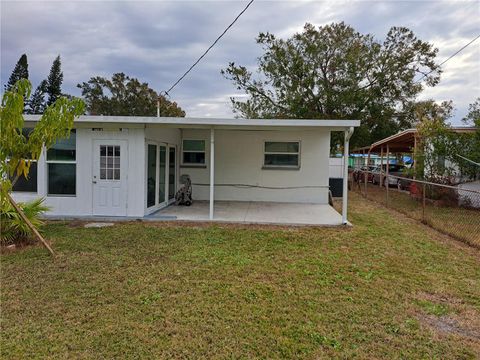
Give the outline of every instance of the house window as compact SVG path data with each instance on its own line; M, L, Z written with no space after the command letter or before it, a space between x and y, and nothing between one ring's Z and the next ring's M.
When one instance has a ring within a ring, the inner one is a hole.
M51 148L47 150L47 159L46 159L48 170L47 169L48 179L48 195L76 195L76 134L75 130L72 130L68 139L64 139L58 140Z
M30 161L30 167L27 179L25 176L21 175L13 186L11 191L18 192L37 192L37 161ZM28 139L29 135L34 130L30 128L22 128L22 134ZM16 173L9 179L13 180L16 176Z
M183 140L182 153L182 164L187 165L205 165L205 140Z
M18 179L16 183L12 186L12 191L17 192L37 192L37 162L33 160L30 164L30 170L29 168L28 178L25 178L22 174ZM15 175L11 177L12 181L15 177Z
M266 141L264 144L264 168L299 168L300 164L300 144L298 141L294 142L280 142Z

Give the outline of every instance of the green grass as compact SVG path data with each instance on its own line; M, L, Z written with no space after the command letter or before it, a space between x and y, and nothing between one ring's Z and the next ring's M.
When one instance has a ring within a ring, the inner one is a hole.
M433 201L427 200L424 214L423 212L421 198L415 199L407 191L399 191L395 188L390 187L389 190L388 206L393 209L402 213L414 219L424 222L435 229L480 249L480 210L449 206L439 206ZM386 188L368 183L367 194L369 199L385 205L386 201ZM359 191L357 185L354 185L354 190ZM364 185L362 184L361 191L364 192Z
M427 227L378 207L353 194L351 212L352 229L326 228L292 228L221 226L197 226L131 223L100 229L86 229L57 223L46 226L45 234L59 255L53 261L42 247L32 247L1 255L1 336L0 349L2 358L292 358L474 358L480 355L480 340L457 333L440 332L422 319L453 317L468 320L464 324L477 324L480 318L480 259L478 251L447 239Z

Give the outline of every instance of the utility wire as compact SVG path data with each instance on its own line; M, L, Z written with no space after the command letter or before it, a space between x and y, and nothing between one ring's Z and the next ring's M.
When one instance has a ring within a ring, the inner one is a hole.
M480 34L478 35L468 43L454 53L441 63L440 62L439 67L443 65L457 55L466 48L480 38ZM415 83L417 83L434 71L436 70L432 70L427 73L423 75L420 79L416 80Z
M217 43L226 33L236 22L241 16L250 6L254 1L255 0L250 0L248 4L246 6L235 18L221 34L217 38L210 46L190 67L170 88L166 91L164 93L169 96L169 92L185 78L185 77L207 54Z

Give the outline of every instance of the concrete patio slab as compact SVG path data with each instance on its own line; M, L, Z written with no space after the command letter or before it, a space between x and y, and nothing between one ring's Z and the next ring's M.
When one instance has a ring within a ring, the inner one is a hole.
M342 225L342 218L340 214L329 205L317 204L295 203L255 202L225 201L216 201L214 211L214 221L219 222L248 223L268 224L329 226ZM195 221L209 221L209 205L208 201L196 201L190 206L178 206L172 205L147 216L145 219L152 220L172 220Z

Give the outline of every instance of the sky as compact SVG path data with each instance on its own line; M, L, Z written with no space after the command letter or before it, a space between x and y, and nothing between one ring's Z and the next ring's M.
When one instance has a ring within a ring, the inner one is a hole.
M61 55L64 77L63 92L80 96L80 90L75 86L93 76L111 77L112 73L121 72L147 83L158 92L168 89L206 49L246 5L248 1L11 1L1 0L1 81L4 85L21 54L26 53L28 57L30 78L34 87L47 76L52 62L57 55ZM440 63L480 33L480 0L460 1L266 1L256 0L231 29L183 81L170 93L171 99L179 103L189 117L233 117L229 97L243 95L219 73L232 61L254 71L262 50L255 40L259 32L270 32L279 37L286 38L301 30L306 22L319 26L342 20L362 33L369 33L382 42L391 26L404 26L410 28L422 40L430 42L440 50L437 59ZM420 99L453 100L456 110L452 123L459 126L470 102L480 95L480 39L445 64L440 84L433 88L428 88L421 94Z

